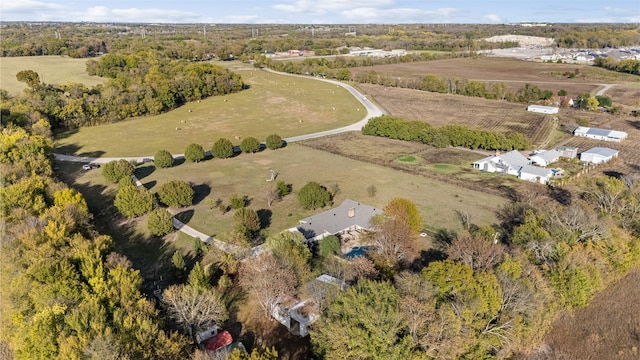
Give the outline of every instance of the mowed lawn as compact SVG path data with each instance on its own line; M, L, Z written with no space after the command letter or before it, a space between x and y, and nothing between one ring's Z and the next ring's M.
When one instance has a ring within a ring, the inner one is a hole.
M57 153L98 154L109 157L126 156L151 156L161 149L165 149L175 154L182 153L189 143L199 143L208 150L219 137L227 137L238 146L246 136L253 136L264 142L268 135L276 133L283 138L337 128L357 122L365 116L364 107L342 87L321 81L273 74L258 70L238 71L250 88L241 92L225 96L213 97L197 102L192 102L170 112L156 116L133 119L116 123L84 128L57 136Z
M250 207L261 213L268 224L268 233L278 232L296 225L300 219L328 209L304 210L298 204L297 193L308 181L315 181L329 188L337 183L339 190L333 202L337 206L347 197L382 209L394 197L404 197L416 203L425 221L425 226L432 229L462 229L455 210L469 212L473 223L480 225L496 223L495 210L506 203L505 199L484 193L465 189L439 181L405 173L382 166L358 161L291 143L287 148L275 151L268 150L255 154L242 154L232 159L213 159L198 163L184 163L168 169L155 169L151 163L141 166L137 170L143 184L154 191L161 185L171 180L180 179L191 183L196 190L196 206L180 210L185 212L190 226L210 235L219 235L233 228L233 211L224 214L217 208L211 209L206 197L214 201L219 199L227 205L231 195L247 196L250 200ZM278 174L275 181L283 181L293 186L293 193L269 207L261 193L262 189L270 184L267 180L272 169ZM79 173L76 183L86 188L104 184L104 180L97 169ZM377 189L375 196L369 196L367 188L372 185ZM116 185L110 185L105 191L115 191Z
M69 83L81 83L89 87L104 83L106 79L95 76L89 76L86 71L86 63L89 59L77 59L64 56L28 56L24 57L0 57L0 88L6 90L11 94L17 95L27 87L25 83L19 82L16 78L16 74L23 70L32 70L38 73L41 81L47 84L56 84L61 85Z

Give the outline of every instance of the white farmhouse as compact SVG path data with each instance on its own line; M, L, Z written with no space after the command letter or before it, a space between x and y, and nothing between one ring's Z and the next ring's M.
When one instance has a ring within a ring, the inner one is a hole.
M523 180L535 182L542 184L546 184L552 176L552 170L536 166L530 165L523 165L520 169L518 174L518 178Z
M588 162L596 164L599 164L607 162L618 156L619 151L608 148L596 147L583 152L580 155L580 160L584 162Z
M527 111L532 112L547 114L554 114L558 113L559 109L558 107L547 106L537 105L530 105L527 107Z
M562 153L556 150L549 150L547 151L543 151L529 157L529 160L536 165L545 167L546 166L559 160L562 155Z
M585 127L579 126L574 131L574 136L581 137L591 138L591 139L607 141L616 142L620 142L627 138L628 134L626 132L613 130L594 128Z
M515 150L501 155L497 154L477 161L473 163L473 167L482 171L489 172L498 172L518 176L519 169L524 165L530 164L530 161L518 151Z

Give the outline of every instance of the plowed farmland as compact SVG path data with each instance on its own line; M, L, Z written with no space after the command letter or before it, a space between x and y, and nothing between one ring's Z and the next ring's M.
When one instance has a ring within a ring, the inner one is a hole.
M534 145L542 143L546 138L553 125L553 116L529 112L526 111L526 105L522 104L453 95L433 93L416 90L384 87L379 85L359 84L358 87L368 94L390 114L410 119L425 121L436 127L448 124L457 124L467 126L471 128L503 132L519 132L528 136Z

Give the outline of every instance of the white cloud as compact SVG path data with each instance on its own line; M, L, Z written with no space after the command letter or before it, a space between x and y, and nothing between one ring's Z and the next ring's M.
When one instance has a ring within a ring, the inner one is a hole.
M320 1L298 0L288 4L277 4L272 7L276 10L294 13L305 13L313 15L323 15L331 12L335 12L347 9L360 8L382 8L391 6L395 4L395 1L391 0L326 0Z
M0 4L0 10L2 11L3 15L7 15L7 13L22 13L35 11L54 10L63 10L65 7L59 4L54 3L29 0L11 0L7 1L2 1Z
M420 23L433 22L444 23L451 22L453 13L458 11L454 8L443 8L431 10L425 10L409 8L398 8L386 9L383 11L373 8L355 8L357 9L345 10L340 13L344 18L356 23Z
M484 16L483 15L483 19L488 22L493 23L501 23L503 22L499 16L494 14L489 14Z

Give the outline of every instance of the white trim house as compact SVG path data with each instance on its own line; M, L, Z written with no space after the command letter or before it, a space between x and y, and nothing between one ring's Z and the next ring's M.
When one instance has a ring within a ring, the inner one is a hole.
M606 129L593 128L578 126L574 131L574 136L581 137L591 138L592 139L605 141L620 142L627 138L628 134L623 131L612 130Z
M596 164L599 164L607 162L618 156L619 151L608 148L596 147L583 152L580 155L580 160L584 162L588 162Z
M515 150L504 154L498 155L493 155L477 161L473 163L473 168L486 172L496 172L518 176L519 169L524 165L530 164L529 160L517 150Z

